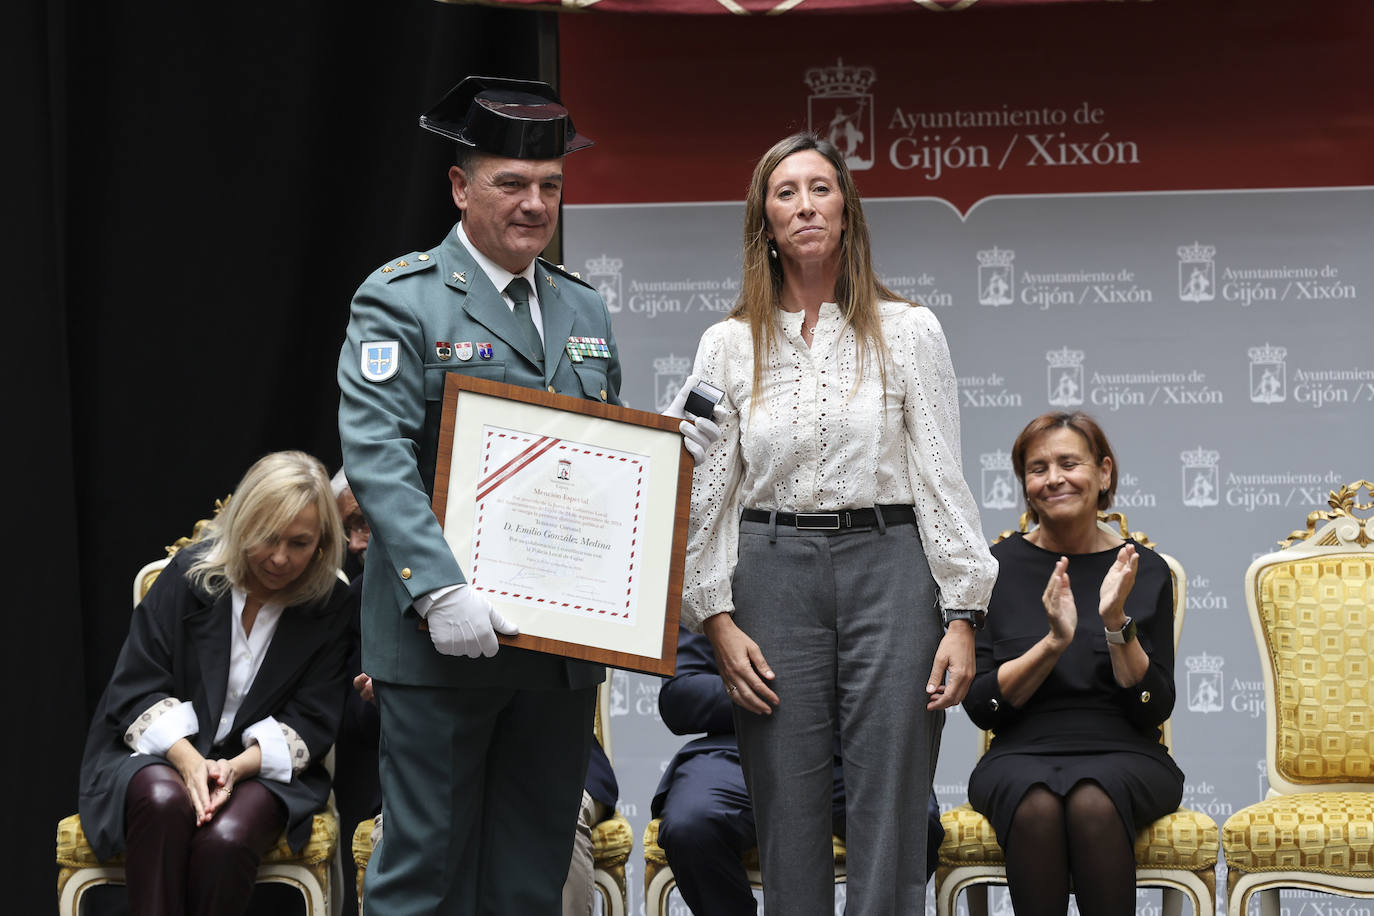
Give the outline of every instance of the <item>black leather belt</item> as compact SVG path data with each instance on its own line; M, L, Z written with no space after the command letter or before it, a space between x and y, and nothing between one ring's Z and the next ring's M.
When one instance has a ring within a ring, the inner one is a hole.
M791 527L801 530L840 531L856 528L870 528L878 526L877 513L881 511L883 522L887 525L916 524L914 507L907 505L890 505L871 508L843 510L836 512L816 512L806 513L776 512L775 520L777 525ZM741 520L768 523L774 516L773 510L745 508L741 514Z

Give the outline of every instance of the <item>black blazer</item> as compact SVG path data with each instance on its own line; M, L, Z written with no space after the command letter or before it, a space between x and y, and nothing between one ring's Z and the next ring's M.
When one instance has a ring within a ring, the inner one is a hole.
M164 757L132 753L123 736L136 718L163 697L192 703L202 730L189 739L206 758L231 757L242 751L242 730L270 715L295 730L308 747L311 762L287 783L260 780L287 807L287 842L297 852L309 838L312 813L325 805L331 782L322 761L334 740L349 683L347 627L354 608L348 587L340 581L323 604L289 607L283 612L266 656L224 742L212 744L224 705L229 666L232 596L227 590L216 598L187 581L185 572L200 551L195 546L178 552L132 615L130 631L90 727L82 761L79 809L85 832L97 856L104 860L124 850L124 808L128 782L143 766L167 762Z

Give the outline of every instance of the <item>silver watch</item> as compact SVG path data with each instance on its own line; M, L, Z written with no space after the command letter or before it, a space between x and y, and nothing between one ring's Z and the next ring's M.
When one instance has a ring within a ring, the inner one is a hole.
M1136 638L1136 625L1132 617L1127 616L1121 630L1115 631L1106 628L1105 632L1106 642L1113 645L1124 645L1130 642Z

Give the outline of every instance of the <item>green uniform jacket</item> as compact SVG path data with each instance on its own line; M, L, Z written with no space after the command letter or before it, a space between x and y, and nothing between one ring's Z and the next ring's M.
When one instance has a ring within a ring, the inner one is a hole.
M370 274L355 295L337 374L341 393L339 424L345 471L371 529L362 596L363 669L379 680L410 685L464 687L491 686L536 689L587 687L603 679L602 667L504 646L493 658L448 657L437 653L411 604L436 588L467 581L430 509L445 375L455 372L619 405L621 371L607 310L599 295L583 282L540 259L535 271L544 332L544 370L531 358L508 305L460 241L454 228L434 250L409 254ZM564 349L570 336L605 340L610 355L572 362Z

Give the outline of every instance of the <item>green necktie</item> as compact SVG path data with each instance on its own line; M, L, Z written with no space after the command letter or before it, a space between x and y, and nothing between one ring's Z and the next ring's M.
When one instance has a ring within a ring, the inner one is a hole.
M543 346L531 315L529 303L530 289L528 281L523 277L515 277L508 285L505 291L514 304L513 313L517 324L526 338L526 342L531 351L538 355L537 363L543 365Z

